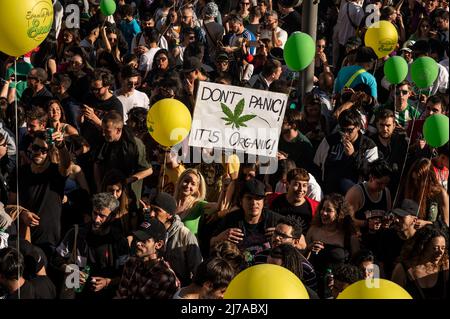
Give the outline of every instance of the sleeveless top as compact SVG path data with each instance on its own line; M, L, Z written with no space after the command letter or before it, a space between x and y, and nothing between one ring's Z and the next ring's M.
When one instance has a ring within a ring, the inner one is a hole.
M355 218L361 220L366 220L366 212L383 211L383 215L386 210L387 210L388 206L387 198L387 194L386 187L383 191L378 201L372 201L369 196L366 186L366 182L358 184L362 192L363 196L363 205L359 210L355 212Z
M409 292L413 299L446 299L447 297L448 275L446 279L445 270L440 270L438 274L438 278L435 285L429 288L424 288L420 287L419 283L415 280L407 270L407 267L402 263L403 268L406 274L406 283L404 288Z

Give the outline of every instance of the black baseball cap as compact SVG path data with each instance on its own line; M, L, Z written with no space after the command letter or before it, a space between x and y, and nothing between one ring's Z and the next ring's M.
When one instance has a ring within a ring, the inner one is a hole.
M156 206L171 215L174 215L176 211L177 205L176 201L175 201L174 197L167 193L163 192L162 192L157 195L156 196L151 202L152 205Z
M182 72L187 73L191 72L195 70L199 70L199 72L202 68L202 64L200 60L196 57L189 57L185 59L184 58Z
M158 219L154 218L150 218L150 219L142 223L139 227L133 234L136 239L141 241L145 241L151 238L155 241L165 240L167 232L165 227Z
M259 197L265 197L265 186L262 182L255 178L252 178L244 183L242 186L241 192L242 196L248 194Z
M419 209L419 205L414 201L410 199L404 199L402 203L400 208L397 208L392 211L395 215L402 217L409 216L407 215L417 216Z

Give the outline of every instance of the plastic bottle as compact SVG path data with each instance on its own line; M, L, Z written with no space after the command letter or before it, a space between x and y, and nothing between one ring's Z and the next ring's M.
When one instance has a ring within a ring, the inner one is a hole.
M324 279L324 294L323 298L326 299L332 299L332 293L331 289L334 283L334 276L331 269L329 268L327 268L325 272Z
M75 292L79 293L83 291L84 287L86 284L88 280L90 273L90 267L88 264L83 270L83 271L86 275L85 282L84 284L80 284L79 288L75 288Z

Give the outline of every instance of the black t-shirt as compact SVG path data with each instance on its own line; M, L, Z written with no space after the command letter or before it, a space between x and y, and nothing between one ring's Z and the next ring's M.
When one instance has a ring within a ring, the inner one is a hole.
M289 35L294 32L297 31L301 31L301 26L302 20L301 16L298 12L294 10L287 15L285 16L281 16L280 19L283 23L282 22L281 28L285 30L288 34Z
M20 289L20 299L56 299L56 289L54 285L50 279L46 276L39 276L33 279L25 281L25 282ZM18 290L12 294L7 296L6 299L18 299Z
M20 204L40 217L39 225L31 228L31 235L32 243L38 246L46 245L55 246L60 242L60 224L62 205L62 201L66 177L62 176L59 171L58 165L51 163L47 169L43 172L38 174L32 173L30 164L22 166L19 172L19 179ZM12 189L15 189L15 184Z
M104 115L108 112L114 110L123 115L123 105L117 97L113 95L110 99L106 100L99 100L93 95L89 95L83 103L90 107L94 108L94 113L100 118L98 119L103 119ZM94 151L103 143L103 138L101 129L97 127L92 123L86 119L81 125L81 134L87 141L91 147L91 150Z
M45 109L46 109L47 105L47 104L53 97L52 93L46 88L45 87L39 91L34 95L33 96L34 93L31 88L27 88L23 93L21 101L24 105L27 111L33 108L34 107L41 107Z
M241 251L247 252L252 256L270 247L269 240L265 235L265 230L271 227L275 227L278 221L282 216L268 209L263 209L261 220L258 224L249 224L245 221L243 209L231 213L226 216L219 225L214 235L216 236L227 229L232 228L240 228L244 234L244 239L237 245ZM251 261L248 258L247 261Z
M312 209L310 204L306 200L302 205L298 206L294 206L289 203L287 199L287 194L281 194L272 202L271 209L277 213L284 216L293 215L302 219L305 223L306 228L302 230L305 234L310 225L312 220Z

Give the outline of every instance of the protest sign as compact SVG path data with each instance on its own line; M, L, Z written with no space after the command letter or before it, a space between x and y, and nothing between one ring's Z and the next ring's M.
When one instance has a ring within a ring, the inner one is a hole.
M275 157L277 152L280 133L288 98L285 94L206 82L200 82L197 94L193 121L189 141L189 145L194 147L230 149L256 155Z

